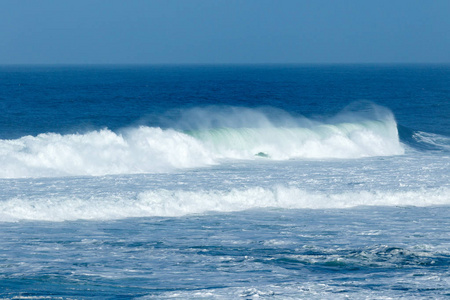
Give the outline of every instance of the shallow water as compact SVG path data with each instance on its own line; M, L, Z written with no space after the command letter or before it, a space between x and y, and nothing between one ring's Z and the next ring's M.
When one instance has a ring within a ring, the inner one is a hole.
M77 298L105 297L184 298L235 298L239 297L312 298L397 298L444 297L449 295L450 265L448 207L363 207L355 209L296 209L292 210L278 209L251 210L246 212L199 215L174 218L155 217L107 221L34 222L4 223L1 230L2 296L43 296Z

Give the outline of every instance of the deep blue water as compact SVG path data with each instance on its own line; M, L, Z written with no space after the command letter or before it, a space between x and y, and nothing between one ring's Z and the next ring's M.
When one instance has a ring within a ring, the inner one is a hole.
M57 299L121 299L142 298L217 299L256 298L279 299L442 299L450 297L450 235L448 217L450 202L450 65L229 65L225 66L0 66L0 298Z
M161 125L166 118L176 118L179 109L211 105L225 105L251 107L269 106L309 117L322 117L336 114L353 101L368 100L391 109L401 125L417 130L450 135L449 100L450 65L371 65L251 66L224 66L146 66L50 67L0 66L0 95L2 114L0 126L0 136L4 138L16 138L29 134L35 135L46 132L70 132L107 127L113 130L136 124Z

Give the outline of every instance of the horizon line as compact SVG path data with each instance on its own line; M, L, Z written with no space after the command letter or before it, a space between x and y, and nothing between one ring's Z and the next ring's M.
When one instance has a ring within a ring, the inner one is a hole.
M271 66L281 66L294 65L303 66L348 65L346 66L353 65L450 65L450 62L274 62L276 63L271 62L265 63L261 62L257 63L237 63L233 62L227 63L190 63L186 62L180 63L169 63L166 62L162 63L0 63L0 66L76 66Z

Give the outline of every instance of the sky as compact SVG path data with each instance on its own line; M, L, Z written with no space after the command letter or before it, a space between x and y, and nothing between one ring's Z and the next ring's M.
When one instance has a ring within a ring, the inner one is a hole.
M450 0L265 0L75 0L0 0L0 64L205 64L310 63L450 63Z

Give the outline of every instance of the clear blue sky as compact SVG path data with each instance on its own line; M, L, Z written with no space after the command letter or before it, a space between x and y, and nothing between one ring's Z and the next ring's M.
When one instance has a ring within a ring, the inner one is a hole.
M450 63L450 0L309 0L122 0L0 0L0 64L106 64L206 63Z

